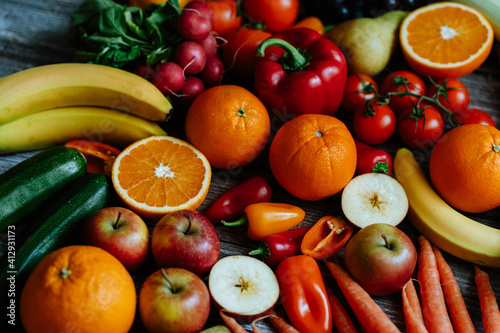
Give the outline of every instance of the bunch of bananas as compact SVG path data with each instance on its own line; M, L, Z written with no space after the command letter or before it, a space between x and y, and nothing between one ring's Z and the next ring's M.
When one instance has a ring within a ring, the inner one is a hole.
M403 187L407 195L410 206L408 216L410 221L420 233L439 248L459 258L478 265L494 267L500 267L500 230L488 226L474 220L460 213L447 204L435 191L411 151L405 148L401 148L397 151L394 161L394 174Z
M142 138L153 135L163 135L167 133L156 123L167 121L172 110L172 106L168 99L152 84L139 76L124 70L100 65L76 63L62 63L31 68L0 78L0 154L41 149L64 143L71 140L82 139L106 142L117 147L124 147Z

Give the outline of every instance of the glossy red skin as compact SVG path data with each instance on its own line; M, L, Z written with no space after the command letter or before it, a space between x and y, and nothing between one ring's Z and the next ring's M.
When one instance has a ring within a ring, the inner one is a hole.
M462 111L467 109L469 105L470 99L469 93L467 87L459 80L455 78L449 78L445 79L441 79L435 82L437 84L442 86L446 83L446 88L454 88L447 92L447 100L443 94L438 97L438 101L447 109L453 114L457 114ZM431 97L435 97L438 92L438 87L432 84L428 89L427 96Z
M393 167L392 160L391 156L385 151L381 149L374 148L370 146L355 140L357 149L357 159L356 174L372 173L377 163L386 163L387 169L388 170L387 175L392 175L392 171Z
M425 126L424 123L424 117L417 120L408 117L406 117L414 111L411 108L404 110L398 118L397 131L399 136L407 147L415 149L429 149L433 147L436 142L444 133L444 122L440 112L433 107L429 106L424 109L425 121Z
M375 93L367 93L363 92L364 86L371 84L375 89L376 92L378 92L378 86L374 80L370 77L366 75L362 74L356 74L350 75L347 78L346 84L342 101L342 106L347 110L353 112L359 107L365 104L365 101L371 99L375 97Z
M381 94L386 94L392 92L405 92L405 85L398 85L393 82L393 79L398 76L400 76L408 79L408 91L421 95L425 95L426 91L425 83L423 81L419 76L411 72L402 70L400 71L396 71L388 75L384 80L381 85L380 90ZM389 105L395 114L399 114L403 110L409 107L411 107L411 103L417 104L419 98L412 96L391 96L390 99Z
M496 128L496 124L493 118L486 112L482 110L475 108L470 108L460 112L456 115L455 122L461 125L470 124L479 124L492 126Z
M194 75L200 73L204 68L206 64L207 60L205 49L198 43L191 41L184 41L178 45L175 49L174 54L174 61L183 69L185 74L190 75Z
M206 3L212 10L213 14L212 30L221 36L226 36L229 34L233 33L241 27L242 21L242 16L237 14L237 2L234 0L207 0Z
M317 221L311 228L309 232L305 235L301 244L301 252L318 260L330 258L340 251L350 238L353 233L354 229L353 225L345 220L344 219L331 216L324 216Z
M213 224L218 224L223 220L228 221L232 221L241 217L244 213L245 208L251 204L262 202L268 202L271 200L272 194L271 188L266 179L260 176L255 176L231 188L225 192L208 207L204 214Z
M207 60L204 68L200 75L206 87L212 87L221 84L222 79L224 75L224 66L222 62L218 56L215 56L208 59Z
M299 331L305 333L311 332L318 333L331 333L333 322L331 315L331 310L327 293L320 269L315 259L309 256L303 255L297 255L283 259L276 269L276 276L278 280L280 288L280 298L283 307L289 319L294 327Z
M299 0L243 0L243 9L245 13L256 21L264 22L267 31L274 32L280 32L292 26L297 19L299 11Z
M184 85L178 92L175 97L174 96L175 100L182 105L190 105L199 94L205 90L205 85L203 81L199 77L195 76L190 76L185 79Z
M393 134L396 128L396 117L391 108L387 105L380 105L374 102L370 102L370 106L373 107L374 115L368 115L365 105L360 106L355 112L353 118L353 131L358 139L370 145L377 145L386 142Z
M114 147L101 142L85 140L73 140L66 143L65 146L72 148L81 152L87 160L87 172L92 173L98 173L110 175L113 162L121 151Z
M213 13L210 7L203 1L196 0L188 3L183 10L177 21L177 32L183 37L188 40L198 42L204 40L209 34L212 29Z
M272 37L283 39L296 48L307 51L311 56L310 62L303 70L295 71L286 70L280 62L285 52L283 48L276 46L270 46L265 49L265 54L257 64L254 76L254 84L256 94L266 106L268 111L285 122L297 115L306 114L321 114L334 115L341 103L347 77L347 67L345 59L341 51L335 44L312 29L306 28L297 28L278 34Z

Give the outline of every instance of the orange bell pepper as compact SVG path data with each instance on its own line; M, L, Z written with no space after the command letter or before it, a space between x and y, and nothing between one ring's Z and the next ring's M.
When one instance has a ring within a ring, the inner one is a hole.
M304 255L310 256L316 259L325 259L330 257L337 253L347 242L353 233L353 225L340 217L326 216L318 220L305 235L301 244L301 250Z
M305 216L305 211L296 206L283 203L262 202L249 205L244 209L244 215L239 219L233 222L222 221L222 224L229 226L248 226L247 233L248 237L253 240L261 240L266 236L286 231L302 222Z
M320 34L324 36L326 32L326 31L325 27L323 23L319 18L314 16L310 16L305 18L298 22L293 25L292 28L295 28L304 27L312 29L316 31Z

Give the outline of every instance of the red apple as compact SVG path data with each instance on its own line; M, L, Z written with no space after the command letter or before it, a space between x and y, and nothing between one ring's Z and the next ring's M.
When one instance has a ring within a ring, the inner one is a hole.
M417 252L413 243L405 233L396 227L385 223L375 223L367 226L363 228L354 235L346 245L344 256L346 268L353 278L370 294L376 296L387 295L401 290L406 283L411 278L415 268L417 260Z
M130 272L134 272L141 266L148 256L150 239L148 227L140 216L128 209L121 207L107 207L97 211L84 222L81 231L80 238L82 243L99 247L110 253L118 259L126 268Z
M213 265L218 261L220 254L220 243L219 238L215 229L211 222L202 214L194 210L180 210L168 214L161 219L156 225L153 231L151 241L151 249L154 260L158 267L177 267L186 269L200 276L206 275Z
M169 332L170 333L182 333L199 332L205 324L208 318L210 311L210 295L207 287L201 278L195 274L187 270L180 268L162 268L149 276L144 282L141 288L139 296L139 313L146 330L151 333Z

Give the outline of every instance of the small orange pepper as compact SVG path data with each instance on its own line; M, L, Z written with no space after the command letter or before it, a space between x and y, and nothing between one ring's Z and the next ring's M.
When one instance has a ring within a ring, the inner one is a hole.
M310 16L305 18L298 22L293 25L292 28L295 28L304 27L312 29L316 31L320 34L324 36L326 31L324 26L322 22L319 18L314 16Z
M326 216L318 220L305 235L301 244L301 250L304 255L308 255L316 259L325 259L330 257L337 253L347 243L353 232L353 225L340 217Z
M85 140L74 140L66 143L65 146L72 148L81 152L87 160L87 173L101 173L110 176L113 163L117 156L121 151L113 146L100 142Z
M302 222L305 216L305 211L296 206L283 203L262 202L249 205L244 209L244 215L239 219L233 222L222 221L222 224L229 226L248 226L247 233L248 237L253 240L261 240L266 236L286 231Z

